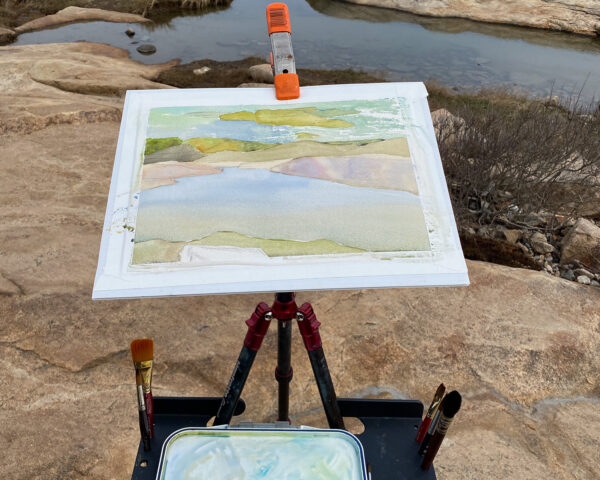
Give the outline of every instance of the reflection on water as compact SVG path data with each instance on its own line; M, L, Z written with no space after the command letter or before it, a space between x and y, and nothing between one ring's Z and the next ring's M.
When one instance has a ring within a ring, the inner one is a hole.
M585 84L583 91L585 97L600 96L600 40L560 33L459 20L422 17L394 11L325 0L288 0L292 23L296 59L298 67L337 69L348 68L387 72L389 80L416 81L434 79L449 86L510 86L544 95L553 90L556 94L567 95L577 91ZM165 19L154 25L130 25L137 33L132 40L123 33L128 25L97 22L69 25L55 29L21 35L15 44L41 43L83 40L106 43L128 49L134 59L147 63L158 63L179 57L184 63L204 58L219 60L235 60L254 55L266 58L270 48L266 32L265 9L270 0L235 0L230 8L193 16L185 15ZM153 43L158 49L154 55L144 56L135 51L139 43Z

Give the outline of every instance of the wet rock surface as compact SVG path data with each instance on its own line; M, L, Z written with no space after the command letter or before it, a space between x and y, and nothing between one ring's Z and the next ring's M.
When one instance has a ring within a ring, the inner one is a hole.
M90 300L119 125L115 120L88 124L51 126L26 135L0 136L2 180L0 193L0 366L0 404L2 411L0 447L6 453L0 466L3 478L130 479L138 438L134 377L128 345L132 337L149 336L155 338L155 395L222 395L245 335L245 322L259 301L271 301L270 294L110 301ZM454 423L435 463L438 479L520 478L597 478L600 419L599 406L600 290L541 273L478 262L468 262L472 285L466 288L386 290L301 293L297 302L311 301L319 320L326 354L339 396L357 397L416 398L427 404L440 381L464 394L464 406ZM249 407L241 419L273 421L276 410L276 383L272 375L276 357L276 334L272 327L256 360L244 394ZM318 426L326 425L308 359L295 326L293 340L292 422Z

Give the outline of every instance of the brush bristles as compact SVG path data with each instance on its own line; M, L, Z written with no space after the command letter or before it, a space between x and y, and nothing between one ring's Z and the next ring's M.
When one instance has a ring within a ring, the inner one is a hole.
M443 409L442 411L445 417L452 418L460 410L461 404L462 399L460 394L456 391L453 391L444 396Z
M131 342L131 351L134 364L135 363L151 360L153 359L153 340L148 338L144 339L136 339Z
M442 397L446 389L445 385L442 383L441 383L436 391L435 396L435 398L439 398Z

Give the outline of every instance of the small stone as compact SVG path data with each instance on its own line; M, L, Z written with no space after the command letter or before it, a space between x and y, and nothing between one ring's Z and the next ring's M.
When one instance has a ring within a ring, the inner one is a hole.
M156 52L157 50L155 46L151 44L143 44L139 46L138 45L137 50L138 52L145 55L150 55Z
M490 237L490 230L487 226L483 226L479 228L477 232L478 235L484 237Z
M554 251L554 247L548 243L546 237L541 232L536 232L531 236L530 240L533 250L537 253L545 255Z
M575 281L575 275L573 271L569 269L562 272L561 273L561 277L567 280L571 281Z
M526 254L530 254L531 252L529 248L527 246L520 242L519 243L518 241L516 245Z
M255 83L267 83L272 84L274 81L273 72L270 64L261 64L249 67L249 74Z
M590 278L584 275L581 275L577 277L577 282L581 284L588 285L592 284Z
M510 243L517 243L522 237L522 233L520 230L516 229L507 229L502 231L502 234L505 240L506 240Z
M203 66L203 67L196 69L193 70L193 74L196 75L200 76L205 74L211 70L211 68L207 66Z
M600 287L600 282L596 280L592 280L590 283L590 285L597 287Z
M545 267L544 267L547 272L551 274L553 273L553 270L552 265L551 265L547 263L546 265L545 263Z
M125 31L125 34L129 37L133 37L135 35L135 31L133 29L129 28Z
M587 276L591 280L595 278L595 275L589 271L583 268L579 268L575 270L574 271L575 276Z

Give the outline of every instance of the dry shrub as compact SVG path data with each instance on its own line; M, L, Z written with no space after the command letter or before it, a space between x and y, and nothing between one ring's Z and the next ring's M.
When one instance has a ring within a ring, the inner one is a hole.
M535 227L540 225L539 216L550 222L545 227L549 229L560 228L561 223L579 214L589 202L597 202L600 189L600 112L574 104L566 108L551 102L523 100L518 108L492 103L474 108L467 102L453 106L452 113L463 120L450 117L439 123L437 129L439 146L457 219L464 222L501 223L518 227Z

